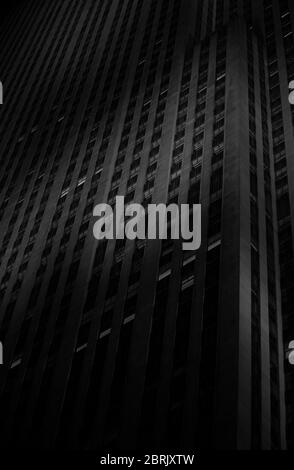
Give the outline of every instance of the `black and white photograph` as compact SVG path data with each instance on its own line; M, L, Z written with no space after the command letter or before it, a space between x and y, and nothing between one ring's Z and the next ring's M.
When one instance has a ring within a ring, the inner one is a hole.
M84 457L83 469L111 466L138 469L148 465L163 468L182 465L198 469L215 455L223 465L230 454L235 462L269 461L294 450L294 1L288 0L1 0L0 9L0 454L23 457L68 455L67 464Z

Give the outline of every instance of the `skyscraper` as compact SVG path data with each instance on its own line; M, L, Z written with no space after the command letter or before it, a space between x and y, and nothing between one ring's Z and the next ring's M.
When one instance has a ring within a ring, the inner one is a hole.
M293 176L292 146L294 115L288 100L288 83L292 79L293 9L287 1L165 0L61 0L38 2L33 0L22 4L19 15L7 16L1 35L1 80L5 92L0 124L1 191L0 340L3 344L4 362L0 372L2 446L73 449L143 449L147 448L280 449L293 445L293 372L285 360L286 343L294 339L293 324ZM125 195L125 203L137 202L145 206L151 203L202 204L202 244L196 252L182 251L181 240L94 240L94 205L103 202L113 205L117 195Z

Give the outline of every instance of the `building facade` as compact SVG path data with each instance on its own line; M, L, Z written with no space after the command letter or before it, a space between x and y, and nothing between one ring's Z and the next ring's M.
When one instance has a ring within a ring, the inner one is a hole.
M293 337L293 207L292 110L288 100L288 83L292 79L293 7L285 1L163 0L29 1L21 6L20 14L8 17L1 31L1 81L4 89L0 126L1 190L0 340L3 344L4 364L0 370L2 447L81 449L282 449L293 444L293 372L285 360L285 346ZM125 195L125 202L202 204L202 244L196 252L182 251L181 240L95 240L93 233L93 207L102 201L114 205L116 195Z

